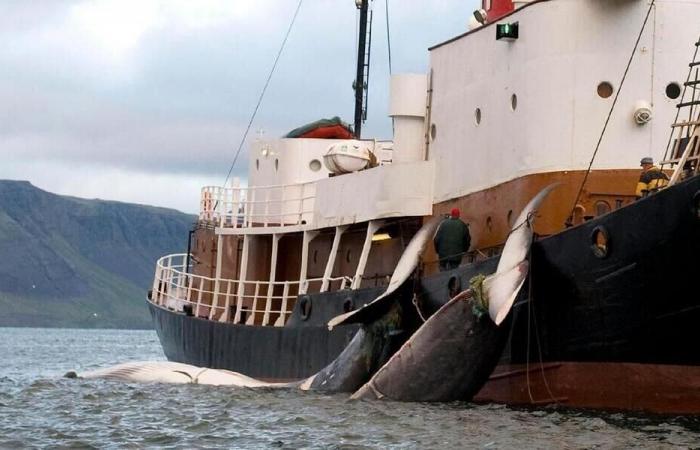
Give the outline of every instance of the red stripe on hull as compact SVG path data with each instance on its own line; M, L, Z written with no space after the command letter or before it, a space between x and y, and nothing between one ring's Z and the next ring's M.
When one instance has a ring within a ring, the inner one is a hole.
M487 383L473 400L477 402L492 402L516 405L560 404L564 406L611 410L626 410L670 414L700 414L700 366L659 365L626 363L590 363L563 362L525 365L501 365L496 368Z

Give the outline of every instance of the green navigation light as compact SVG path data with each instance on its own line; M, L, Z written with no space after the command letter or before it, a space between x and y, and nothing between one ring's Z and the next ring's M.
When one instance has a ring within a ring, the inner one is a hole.
M518 39L519 23L515 22L512 23L497 24L496 29L496 40L505 40L512 41Z

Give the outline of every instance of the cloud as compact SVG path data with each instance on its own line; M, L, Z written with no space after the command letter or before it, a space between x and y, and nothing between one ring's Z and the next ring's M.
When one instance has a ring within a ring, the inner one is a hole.
M0 177L27 179L42 187L76 195L94 196L167 205L165 188L143 189L124 188L150 179L190 186L192 180L223 181L294 11L297 2L277 0L240 1L228 0L125 0L25 2L8 0L0 17L0 38L6 45L0 46L0 157ZM308 121L338 115L351 122L353 114L357 11L352 1L306 0L303 5L248 139L263 128L266 137L276 137ZM428 65L427 47L464 31L472 7L460 0L435 0L428 5L420 0L388 0L391 16L393 72L426 72ZM390 137L391 123L387 117L388 65L384 0L375 0L368 122L363 126L365 136ZM86 181L76 184L75 167L86 168ZM248 158L244 154L237 166L236 174L244 174Z

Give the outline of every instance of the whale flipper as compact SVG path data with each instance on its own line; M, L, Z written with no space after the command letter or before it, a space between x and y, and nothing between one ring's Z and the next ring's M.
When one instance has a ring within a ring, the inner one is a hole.
M402 254L393 273L386 291L370 303L363 306L355 310L335 317L328 322L329 330L341 324L362 323L366 323L376 319L386 312L389 308L392 301L391 294L407 281L418 265L420 258L427 244L433 237L441 221L441 217L435 217L424 224L413 237Z

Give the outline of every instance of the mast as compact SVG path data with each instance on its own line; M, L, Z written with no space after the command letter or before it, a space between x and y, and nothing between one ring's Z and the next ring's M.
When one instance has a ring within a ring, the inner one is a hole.
M369 27L369 40L367 39L368 35L368 7L371 0L355 0L356 7L360 10L359 32L358 41L357 64L356 78L353 85L355 93L354 131L357 139L361 138L361 129L362 123L366 118L366 107L367 87L366 80L369 74L369 44L371 44L371 23Z

